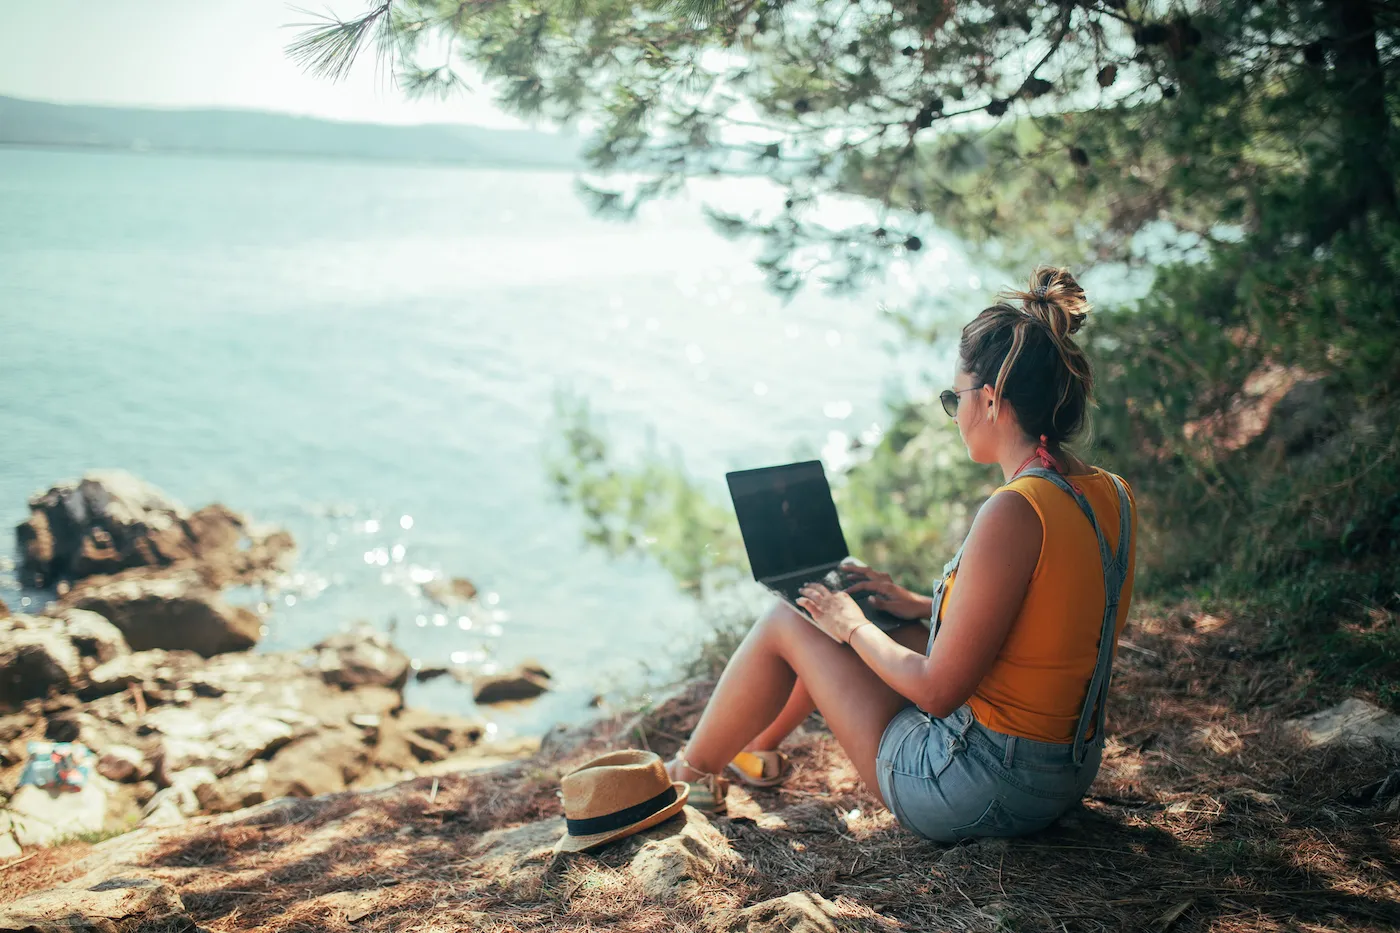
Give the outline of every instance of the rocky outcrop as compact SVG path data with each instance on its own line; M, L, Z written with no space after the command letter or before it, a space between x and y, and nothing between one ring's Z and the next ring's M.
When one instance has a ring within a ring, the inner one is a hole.
M510 671L495 675L477 677L473 682L474 697L477 704L489 704L534 699L549 690L552 678L548 671L536 663L527 662Z
M659 900L674 899L691 895L720 869L736 865L739 861L728 841L700 811L685 806L679 819L673 818L653 829L629 838L624 844L624 853L633 852L629 864L630 872L638 886L647 896Z
M195 930L196 924L186 913L182 900L171 886L148 878L111 878L87 888L58 888L33 894L0 908L0 933L58 933L123 933L140 930L173 933Z
M78 482L59 485L30 499L30 518L18 527L22 582L35 587L54 586L63 598L55 617L76 618L75 611L95 612L117 629L133 649L193 650L204 656L249 648L259 640L262 626L257 614L225 603L220 590L234 583L267 583L287 569L295 554L294 542L285 531L260 528L222 505L214 504L193 513L149 484L123 471L95 471ZM111 661L113 639L104 631L79 645L80 652L101 662Z
M129 746L113 745L106 748L98 761L97 769L99 774L112 781L120 783L133 783L149 779L153 772L153 766L146 756L136 749Z
M29 616L13 616L0 622L0 704L13 706L24 701L70 690L79 682L83 674L80 656L72 644L59 633L40 627Z
M1335 745L1365 745L1374 742L1400 748L1400 717L1383 709L1358 698L1351 698L1337 705L1288 722L1284 725L1305 743L1312 746Z
M261 636L262 623L257 615L246 608L230 606L194 567L164 572L132 571L112 577L96 577L73 588L62 600L61 608L87 610L99 614L121 631L131 648L138 651L150 649L191 650L205 657L253 647Z
M184 524L190 512L154 487L123 471L94 471L76 483L61 484L29 500L31 517L17 529L22 558L21 571L29 585L44 586L62 579L78 579L98 573L114 573L130 567L167 565L193 555Z
M96 772L85 794L49 798L46 791L24 787L5 812L23 832L0 831L0 844L43 845L67 835L127 828L132 824L171 825L196 814L235 810L282 796L308 797L401 780L428 763L441 769L473 751L484 731L476 721L404 708L401 691L408 661L380 636L360 633L373 648L370 660L349 644L326 644L301 652L261 655L233 652L206 659L191 651L125 651L83 673L80 654L65 635L40 631L50 641L42 643L67 666L46 673L45 686L78 692L28 701L20 710L0 718L0 791L15 785L29 739L79 741L97 753ZM83 825L54 824L53 818L66 812ZM61 628L64 620L34 616L31 621ZM25 629L20 639L1 643L24 648L32 643ZM69 622L74 638L90 632ZM16 810L16 803L36 805L40 810Z
M58 606L50 609L41 617L40 623L45 629L56 632L69 641L80 656L85 672L97 666L129 653L130 648L122 631L101 614L85 609Z
M11 823L10 830L16 842L23 848L49 846L61 841L103 831L108 823L109 789L105 780L97 777L89 780L80 791L72 792L57 792L31 785L20 787L10 799L4 811Z
M30 699L69 692L82 686L91 670L128 652L126 643L120 631L96 613L70 609L43 616L13 615L0 620L0 707L16 705Z
M299 738L311 734L320 723L314 716L300 709L262 704L226 704L220 700L197 697L187 704L163 706L149 711L140 724L140 730L160 737L156 749L158 783L169 784L174 773L196 767L208 768L217 778L245 767L254 759L271 757L277 750Z
M471 757L484 732L477 722L404 709L402 692L412 665L385 635L363 624L303 651L258 655L248 653L263 631L259 616L224 601L221 589L233 583L274 582L295 549L286 533L260 530L236 513L216 504L192 513L147 483L121 472L96 472L32 498L30 518L19 529L23 576L30 585L53 585L62 597L41 616L0 616L0 805L0 858L22 846L46 845L68 836L176 824L194 815L236 810L278 797L312 797L401 780L428 766L445 774L461 760L499 762L500 754ZM37 787L15 788L32 740L79 742L95 753L91 778L81 793L57 796ZM452 581L447 588L454 599L475 591L467 581Z
M410 670L410 659L393 645L389 637L366 624L362 623L350 631L334 635L315 646L316 664L326 682L347 689L373 685L399 690L406 684Z
M78 482L61 484L29 499L30 518L17 527L21 581L29 586L43 587L96 575L109 575L133 568L197 564L205 570L210 584L217 587L284 569L294 552L293 540L284 531L259 529L242 516L216 504L193 513L153 486L124 471L106 470L89 472Z

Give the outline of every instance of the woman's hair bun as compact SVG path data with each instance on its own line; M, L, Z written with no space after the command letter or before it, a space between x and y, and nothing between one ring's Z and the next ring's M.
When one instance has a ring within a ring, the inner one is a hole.
M1066 268L1043 265L1036 268L1030 278L1030 287L1027 291L1005 290L998 296L1005 300L1019 300L1025 313L1045 324L1058 341L1075 334L1082 327L1091 308L1083 290Z

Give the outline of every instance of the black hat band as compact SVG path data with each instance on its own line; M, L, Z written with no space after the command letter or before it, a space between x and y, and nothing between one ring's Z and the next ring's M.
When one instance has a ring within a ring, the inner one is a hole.
M590 836L608 832L634 824L661 811L677 800L677 793L674 786L668 786L663 792L643 802L609 814L585 819L566 819L568 835L576 837Z

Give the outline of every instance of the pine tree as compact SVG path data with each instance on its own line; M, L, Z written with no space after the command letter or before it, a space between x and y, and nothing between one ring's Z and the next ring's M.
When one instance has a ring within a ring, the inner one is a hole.
M1207 242L1222 225L1252 233L1269 225L1265 210L1310 217L1295 230L1316 246L1375 209L1392 216L1396 207L1385 77L1393 67L1397 10L1363 0L1299 3L1038 3L917 0L830 2L555 0L376 0L361 18L312 26L290 49L313 71L338 78L367 44L394 64L406 90L423 92L461 86L460 65L479 71L503 108L526 117L598 124L589 156L596 167L655 172L656 182L626 197L598 194L597 207L626 212L646 198L670 194L684 178L718 172L757 171L789 187L791 208L757 230L787 254L799 243L826 242L843 278L860 278L920 232L922 217L977 243L997 239L1023 253L1073 242L1082 258L1124 259L1136 234L1159 220ZM806 206L831 191L866 195L888 208L888 217L867 229L827 230L803 221ZM795 271L780 260L769 270L778 287L797 287ZM731 232L750 228L743 218L722 218Z

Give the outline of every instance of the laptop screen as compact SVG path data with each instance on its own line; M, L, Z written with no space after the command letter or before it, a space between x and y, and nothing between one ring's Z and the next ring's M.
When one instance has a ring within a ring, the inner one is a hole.
M728 473L727 478L741 532L755 578L763 580L815 566L837 563L849 555L822 463L816 460L759 469Z

